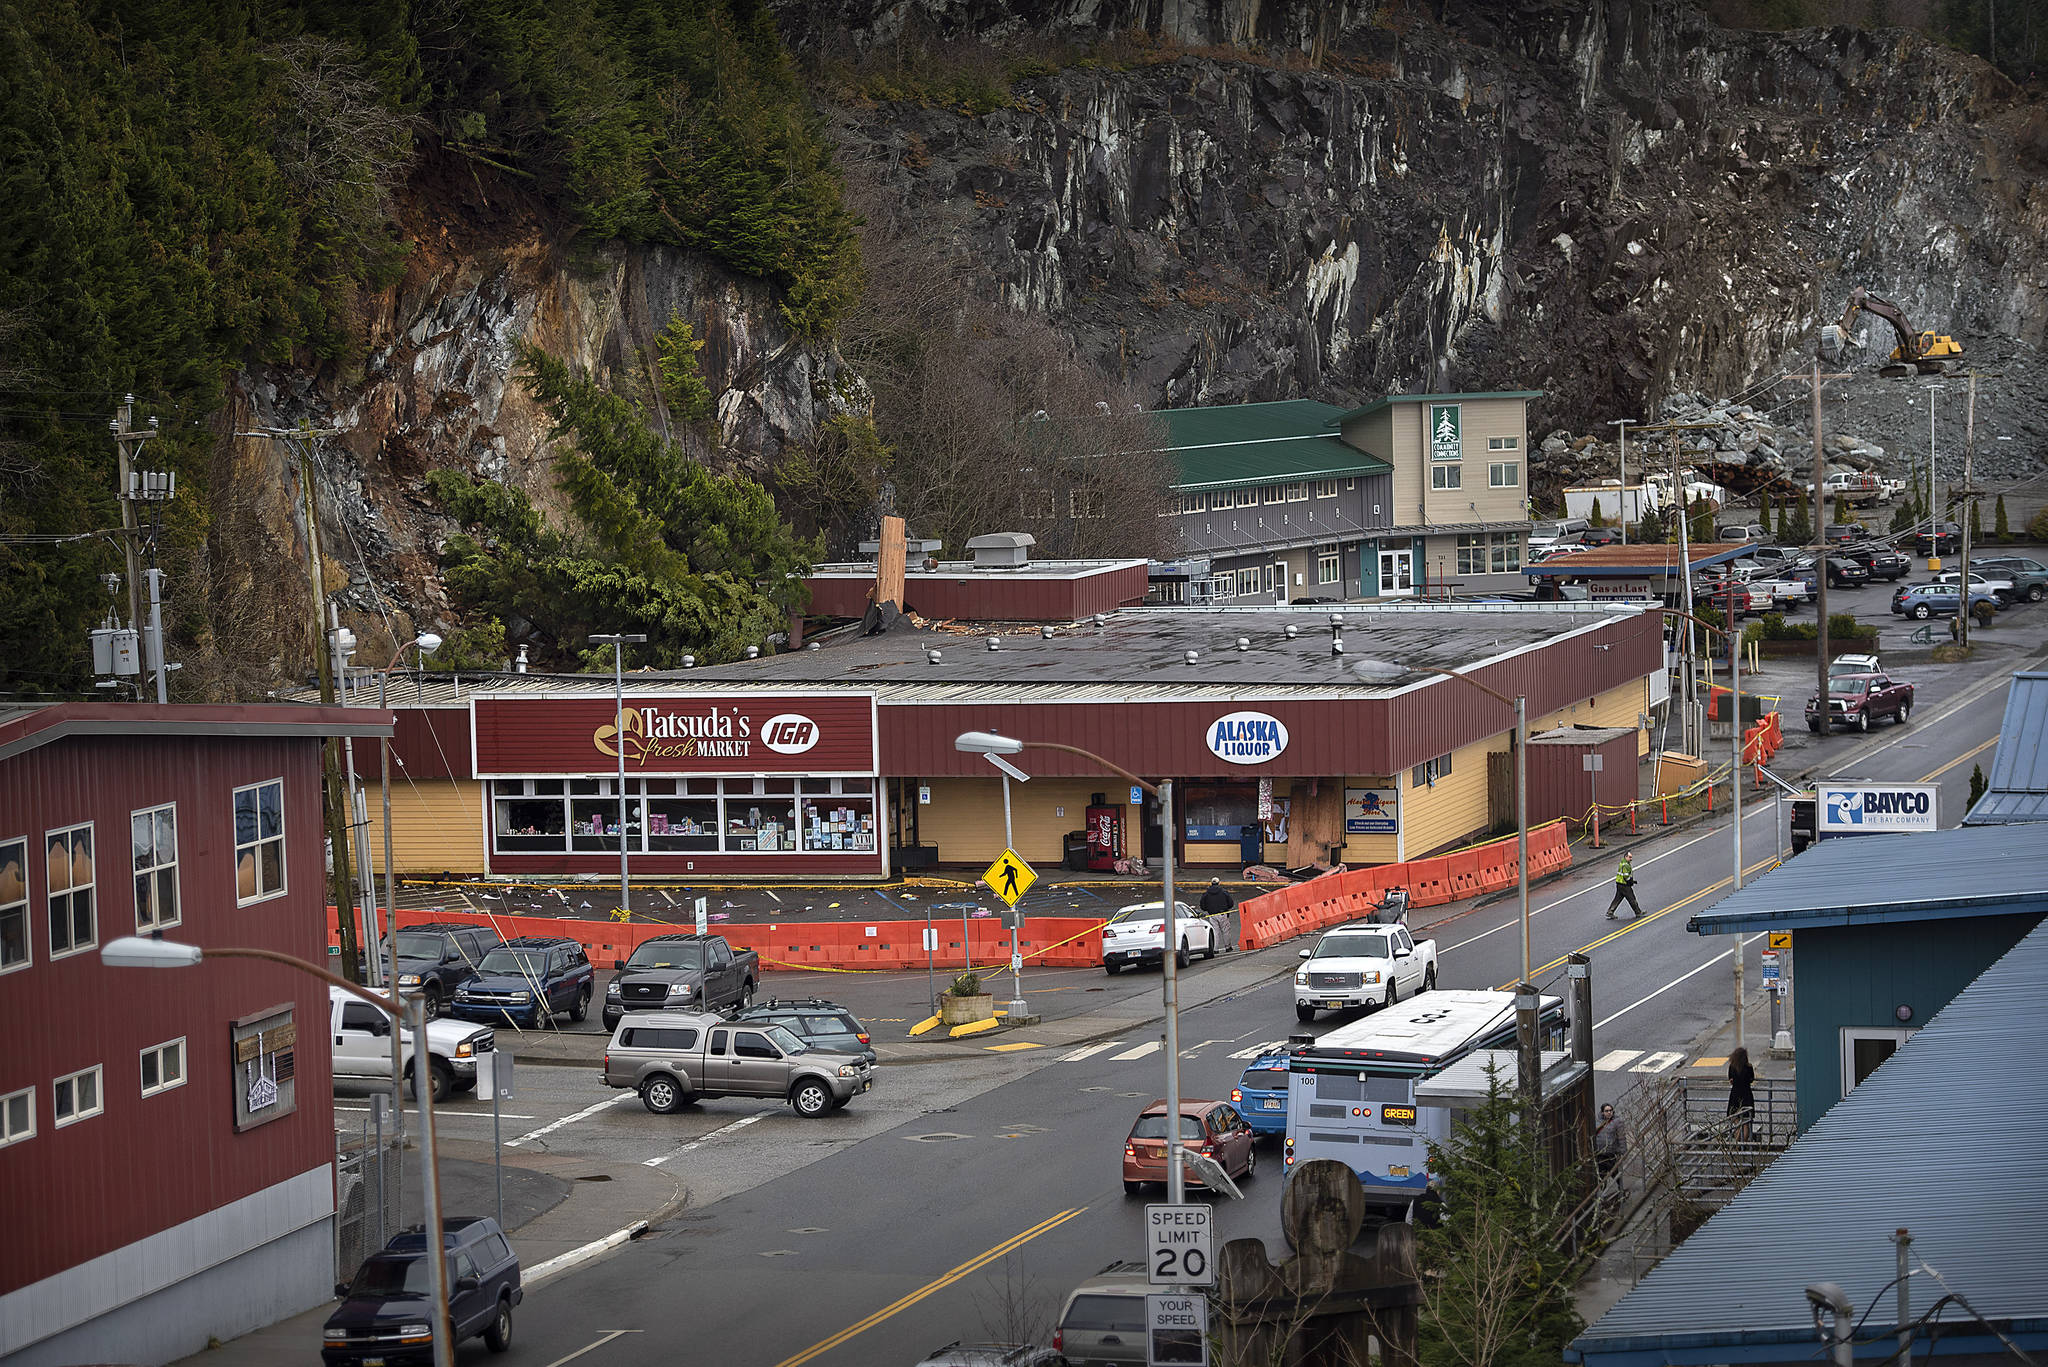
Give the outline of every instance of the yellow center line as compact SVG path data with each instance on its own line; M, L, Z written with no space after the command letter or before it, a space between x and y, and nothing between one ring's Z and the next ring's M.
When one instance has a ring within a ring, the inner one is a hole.
M989 1262L1004 1255L1082 1213L1086 1207L1063 1211L961 1264L932 1281L841 1331L783 1361L776 1367L798 1367L962 1279Z
M1671 913L1678 911L1707 896L1732 884L1732 877L1726 877L1669 906L1630 921L1598 939L1587 944L1575 952L1583 954L1608 944L1627 934ZM1747 877L1776 866L1781 860L1774 854L1747 867L1744 872ZM1532 978L1566 965L1570 958L1568 954L1531 970ZM1511 982L1499 986L1497 990L1511 991L1516 984Z
M1973 749L1922 776L1919 782L1928 782L1980 754L1996 745L2000 738L2000 732Z

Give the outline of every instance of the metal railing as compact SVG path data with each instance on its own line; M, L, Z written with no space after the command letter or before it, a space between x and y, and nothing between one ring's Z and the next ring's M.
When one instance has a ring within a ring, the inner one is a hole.
M398 1147L388 1125L379 1133L369 1118L364 1121L360 1133L337 1129L335 1167L334 1277L337 1284L351 1282L365 1258L376 1252L403 1227L403 1151Z

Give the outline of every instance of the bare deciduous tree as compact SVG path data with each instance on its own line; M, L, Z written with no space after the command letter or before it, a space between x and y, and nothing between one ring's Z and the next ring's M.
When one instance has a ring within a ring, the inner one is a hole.
M274 136L272 151L284 176L306 202L330 217L350 241L361 242L382 231L387 223L391 184L411 154L413 121L384 103L373 83L350 60L346 47L332 40L306 35L273 48L269 57L279 68L289 102Z

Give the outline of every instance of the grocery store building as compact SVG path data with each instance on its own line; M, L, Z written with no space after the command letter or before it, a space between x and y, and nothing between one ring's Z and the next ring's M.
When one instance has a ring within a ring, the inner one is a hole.
M1575 726L1633 731L1639 757L1662 657L1658 616L1629 604L1416 604L1344 608L1122 609L1071 623L836 632L809 648L713 668L628 675L623 688L627 850L635 877L654 879L877 879L938 864L979 869L1003 849L1002 782L983 756L955 751L953 737L971 729L1080 746L1147 778L1177 781L1171 827L1178 860L1195 866L1388 862L1450 848L1513 820L1511 710L1484 692L1434 670L1457 670L1505 695L1526 694L1532 734ZM537 880L615 878L619 872L619 734L612 680L597 676L427 674L394 680L394 840L400 873ZM1164 835L1151 797L1076 756L1030 750L1017 760L1031 781L1010 784L1016 848L1041 868L1083 858L1072 837L1094 833L1098 859L1160 857Z

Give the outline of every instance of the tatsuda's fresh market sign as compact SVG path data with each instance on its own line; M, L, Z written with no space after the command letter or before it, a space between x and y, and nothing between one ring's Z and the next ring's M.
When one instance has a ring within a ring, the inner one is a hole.
M1286 726L1276 718L1262 712L1240 711L1219 718L1206 729L1206 744L1211 754L1231 764L1254 765L1278 758L1286 749L1289 737Z
M611 773L623 753L628 773L718 774L731 773L873 774L876 762L873 699L866 695L782 695L630 697L621 711L614 700L584 694L575 697L479 696L471 702L477 776Z

